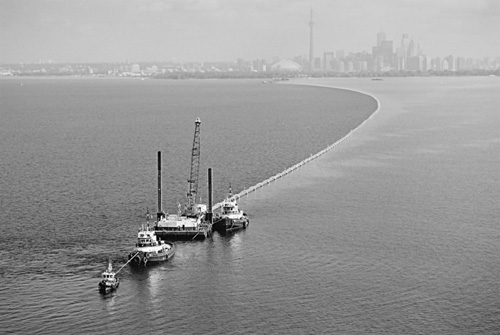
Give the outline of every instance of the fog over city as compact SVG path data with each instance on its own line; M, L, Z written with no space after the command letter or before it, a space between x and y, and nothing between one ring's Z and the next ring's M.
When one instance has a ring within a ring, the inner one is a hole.
M349 52L369 51L376 42L377 32L384 31L388 40L393 40L395 47L400 46L402 34L407 34L419 42L424 54L431 57L454 55L475 58L500 56L500 0L263 0L72 0L0 0L0 63L33 63L38 61L63 62L176 61L218 61L261 58L270 60L277 57L288 59L309 53L310 13L312 8L314 25L314 51L317 56L338 50Z

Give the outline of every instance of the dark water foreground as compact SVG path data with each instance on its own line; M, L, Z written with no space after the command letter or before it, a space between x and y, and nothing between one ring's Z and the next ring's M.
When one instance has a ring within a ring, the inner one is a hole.
M499 268L499 156L497 83L462 77L442 84L438 79L427 78L408 82L402 79L372 83L346 81L339 84L373 92L381 101L382 109L342 145L285 178L243 199L240 204L251 216L250 228L224 238L216 234L212 240L179 244L173 261L144 271L125 268L120 274L122 281L117 293L102 297L97 291L98 278L110 257L117 267L124 264L146 207L155 207L155 154L158 149L171 156L165 163L166 202L173 210L185 191L194 118L202 118L202 172L213 166L217 197L223 195L230 180L236 192L270 176L331 144L369 116L376 107L372 98L354 93L321 88L281 85L263 85L253 82L94 82L36 81L24 83L22 90L35 86L27 93L18 89L16 81L0 81L7 98L2 97L1 149L2 158L1 201L0 261L2 330L21 333L122 333L157 332L178 334L263 333L419 333L450 334L493 333L500 327ZM320 82L338 87L339 82ZM229 144L227 134L235 134Z

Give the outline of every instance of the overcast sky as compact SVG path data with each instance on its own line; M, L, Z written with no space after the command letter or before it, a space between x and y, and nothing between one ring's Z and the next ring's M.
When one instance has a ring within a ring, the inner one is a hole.
M227 61L239 58L250 60L261 58L270 60L275 56L288 59L301 55L309 56L309 15L312 7L314 15L314 56L322 56L324 52L340 50L356 52L365 50L371 53L371 48L376 42L376 32L385 31L388 40L393 40L395 48L401 45L401 34L406 33L422 46L425 55L432 57L449 55L479 58L500 56L500 0L0 0L0 63L8 63L44 61L63 62L179 61Z

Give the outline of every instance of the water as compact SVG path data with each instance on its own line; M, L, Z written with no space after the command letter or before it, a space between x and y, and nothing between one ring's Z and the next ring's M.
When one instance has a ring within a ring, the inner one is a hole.
M251 216L250 228L227 237L216 235L208 241L178 244L174 260L142 272L125 267L120 273L123 282L117 292L104 297L97 293L97 282L110 257L120 267L134 242L136 229L143 221L145 206L156 207L156 150L164 152L164 204L173 210L186 192L190 149L196 116L202 119L202 172L213 166L217 201L222 198L230 181L236 192L274 174L333 143L368 117L376 107L373 99L357 93L296 85L263 85L255 81L153 81L78 79L1 79L1 179L0 326L7 332L30 333L133 333L146 330L174 333L246 333L424 333L447 334L495 333L500 327L499 280L499 149L498 78L402 78L373 82L365 79L307 80L303 83L357 88L374 94L381 102L381 110L343 143L303 168L243 199L240 204Z

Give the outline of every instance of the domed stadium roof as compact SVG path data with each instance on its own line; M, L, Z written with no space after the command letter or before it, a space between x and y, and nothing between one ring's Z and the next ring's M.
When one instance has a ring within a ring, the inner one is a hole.
M281 60L271 66L271 70L280 71L300 71L302 70L302 66L295 62L290 60Z

